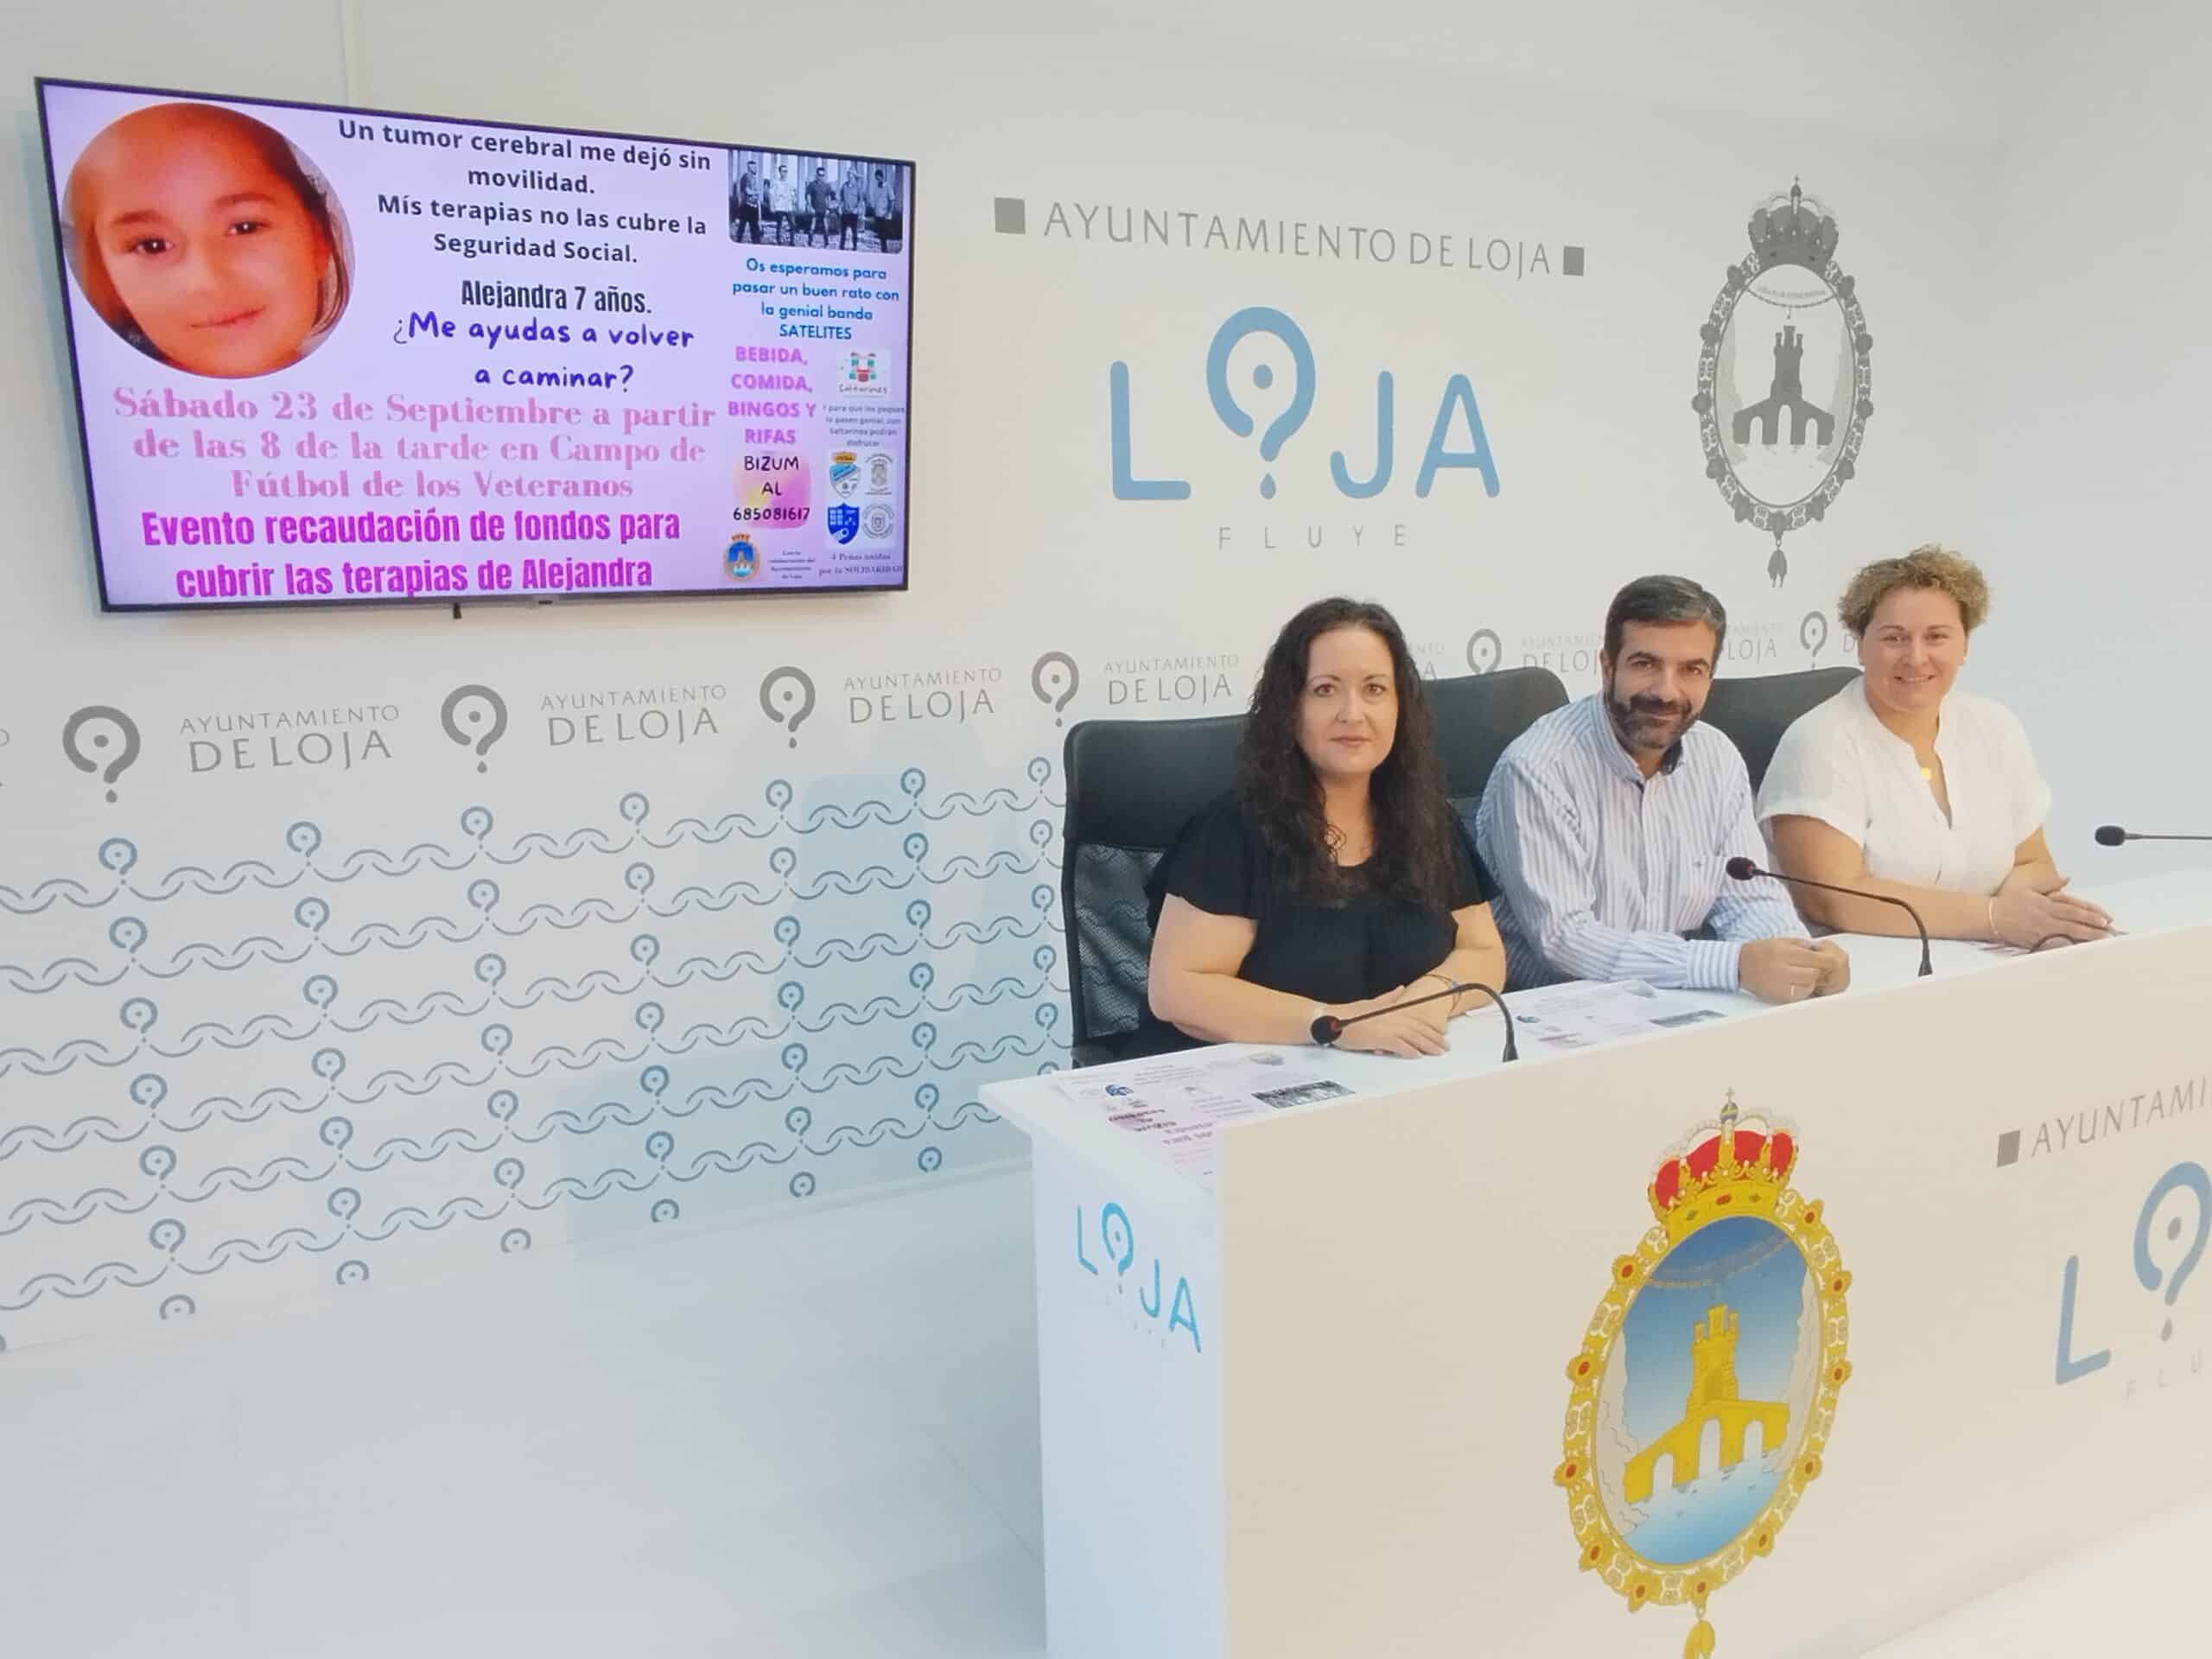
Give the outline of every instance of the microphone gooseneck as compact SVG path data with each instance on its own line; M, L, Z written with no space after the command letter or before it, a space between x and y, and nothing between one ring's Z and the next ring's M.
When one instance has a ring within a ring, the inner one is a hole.
M1477 982L1466 982L1464 986L1465 989L1479 992L1499 1009L1504 1029L1504 1040L1502 1053L1503 1062L1513 1062L1518 1059L1517 1045L1513 1027L1513 1018L1500 993L1485 984Z
M2127 831L2120 826L2108 824L2096 828L2093 836L2098 844L2108 847L2117 847L2127 842L2139 841L2183 842L2212 842L2212 835L2154 834Z
M1315 1018L1308 1029L1313 1043L1325 1047L1333 1045L1348 1027L1395 1011L1439 1000L1475 992L1484 995L1497 1007L1504 1020L1505 1034L1502 1058L1505 1063L1518 1060L1517 1045L1512 1026L1512 1018L1500 992L1478 982L1464 982L1452 984L1444 989L1345 1019L1325 1014Z
M1921 916L1909 902L1893 896L1822 882L1807 878L1786 875L1764 868L1747 857L1739 855L1730 858L1725 867L1727 875L1741 882L1760 878L1888 904L1904 910L1914 923L1923 949L1916 977L1931 976L1933 972L1929 936Z

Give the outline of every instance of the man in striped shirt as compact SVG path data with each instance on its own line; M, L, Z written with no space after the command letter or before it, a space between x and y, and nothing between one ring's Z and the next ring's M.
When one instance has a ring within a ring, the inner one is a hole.
M1538 721L1504 752L1484 791L1474 825L1478 849L1499 887L1492 910L1508 952L1509 982L1516 988L1566 979L1639 980L1662 988L1745 991L1773 1002L1840 991L1848 983L1848 959L1833 942L1811 942L1789 899L1771 882L1736 883L1724 870L1731 856L1764 859L1745 763L1726 735L1699 724L1727 622L1720 601L1699 584L1675 576L1639 578L1615 596L1606 619L1600 691Z

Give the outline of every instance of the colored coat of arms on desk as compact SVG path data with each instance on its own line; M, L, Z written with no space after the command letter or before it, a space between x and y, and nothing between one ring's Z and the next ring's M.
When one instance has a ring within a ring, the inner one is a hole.
M1646 1194L1656 1221L1632 1254L1620 1256L1567 1374L1570 1387L1556 1484L1564 1489L1580 1566L1637 1611L1651 1604L1691 1606L1697 1618L1683 1649L1687 1659L1702 1659L1716 1647L1707 1599L1773 1546L1821 1468L1841 1388L1848 1379L1847 1292L1851 1281L1820 1205L1791 1187L1800 1147L1788 1125L1738 1109L1732 1093L1718 1118L1698 1126L1658 1162Z

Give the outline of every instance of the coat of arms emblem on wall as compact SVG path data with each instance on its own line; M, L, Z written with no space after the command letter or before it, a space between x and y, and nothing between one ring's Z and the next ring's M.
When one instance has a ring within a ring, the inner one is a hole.
M1839 232L1834 215L1795 184L1755 207L1747 225L1750 256L1731 268L1703 325L1694 408L1699 417L1707 472L1738 521L1772 535L1769 575L1777 588L1787 576L1784 535L1822 518L1855 470L1871 415L1871 338L1853 279L1834 259Z

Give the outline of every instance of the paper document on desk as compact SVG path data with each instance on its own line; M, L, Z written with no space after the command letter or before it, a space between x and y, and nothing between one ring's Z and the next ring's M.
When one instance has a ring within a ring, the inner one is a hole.
M1595 1046L1602 1043L1721 1018L1721 1014L1677 994L1662 991L1637 980L1614 982L1573 982L1515 994L1511 1000L1518 1040L1562 1052Z
M1227 1050L1203 1050L1098 1073L1071 1073L1055 1077L1054 1086L1071 1103L1099 1113L1116 1128L1142 1136L1173 1166L1209 1185L1215 1172L1215 1129L1224 1122L1357 1092L1281 1050L1239 1046Z

